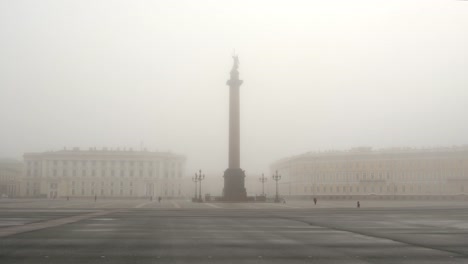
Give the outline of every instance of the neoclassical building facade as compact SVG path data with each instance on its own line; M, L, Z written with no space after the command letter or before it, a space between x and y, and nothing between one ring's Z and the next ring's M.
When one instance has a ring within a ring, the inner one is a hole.
M87 150L75 149L37 153L24 153L24 171L22 196L31 197L46 197L50 198L67 197L154 197L158 196L167 197L178 197L183 196L182 178L184 173L185 157L180 155L164 152L159 152L124 150L110 150L105 148L101 150L94 148Z
M0 198L7 197L16 197L20 196L21 177L23 170L23 165L20 161L9 159L0 159Z
M468 193L468 147L454 147L427 149L420 149L400 148L376 150L364 147L343 151L335 151L315 153L307 153L280 160L272 164L270 168L273 174L276 170L282 177L280 184L282 194L294 196L327 196L347 198L355 196L378 197L393 199L404 198L419 198L441 196L454 196L465 197Z

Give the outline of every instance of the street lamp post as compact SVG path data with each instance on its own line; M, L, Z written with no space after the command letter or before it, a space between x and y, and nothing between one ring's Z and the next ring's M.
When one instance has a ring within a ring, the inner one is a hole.
M266 197L264 196L266 196L264 190L264 184L268 179L269 178L265 178L263 173L262 172L262 177L260 178L259 179L262 184L262 196Z
M195 184L194 200L195 202L197 199L197 184L198 180L197 176L194 176L192 179L192 180Z
M276 169L276 174L272 175L273 180L277 181L276 182L276 193L275 202L278 203L280 202L278 188L278 182L281 178L281 175L279 175L277 170Z
M201 170L200 168L198 175L196 172L195 177L199 183L199 202L200 202L204 201L202 199L201 182L205 177L204 173L203 175Z

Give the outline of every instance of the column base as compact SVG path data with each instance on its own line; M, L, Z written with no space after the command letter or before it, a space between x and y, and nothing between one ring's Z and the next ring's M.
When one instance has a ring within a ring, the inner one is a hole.
M242 169L238 168L229 168L225 170L224 175L223 201L247 201L247 197L245 185L245 173Z

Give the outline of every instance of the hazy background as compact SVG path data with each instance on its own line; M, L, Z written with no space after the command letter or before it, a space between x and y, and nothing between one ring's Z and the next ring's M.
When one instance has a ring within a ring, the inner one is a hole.
M268 164L280 158L309 151L348 148L365 145L377 148L398 146L423 147L468 144L468 2L447 0L291 1L47 1L0 0L0 157L20 157L25 152L59 150L65 147L114 147L139 149L141 143L150 150L170 151L188 156L187 175L201 167L208 175L220 177L227 166L228 110L228 87L226 83L232 63L231 55L234 47L240 58L240 76L244 81L241 91L241 166L249 176L268 172Z

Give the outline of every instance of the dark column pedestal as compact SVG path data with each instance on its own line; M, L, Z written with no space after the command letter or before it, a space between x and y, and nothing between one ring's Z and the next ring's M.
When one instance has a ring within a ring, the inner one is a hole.
M243 170L239 168L227 168L224 173L224 183L223 196L223 200L228 201L246 201L247 199L246 191L244 182L245 178L245 174Z

